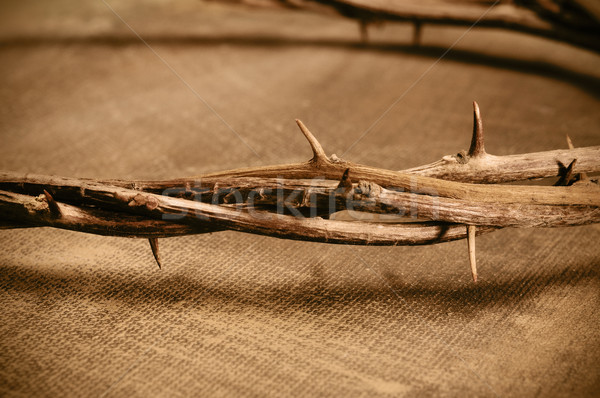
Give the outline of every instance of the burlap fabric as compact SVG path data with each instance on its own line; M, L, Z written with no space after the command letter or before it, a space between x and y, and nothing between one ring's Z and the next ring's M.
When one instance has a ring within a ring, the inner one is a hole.
M147 241L104 237L51 229L0 231L0 396L104 396L108 397L251 396L595 396L600 390L599 226L564 229L502 230L477 239L480 283L472 284L465 241L425 247L368 248L297 242L231 232L161 240L164 268L158 271ZM516 34L476 29L465 35L439 63L438 59L467 29L425 27L422 49L412 49L409 25L387 25L371 29L372 46L357 46L358 28L352 21L293 11L260 11L192 1L110 1L117 13L148 42L155 55L100 1L87 4L65 1L2 4L0 31L0 168L26 172L102 178L168 178L238 167L307 160L311 151L293 122L300 117L321 141L326 151L354 161L395 170L423 164L468 147L472 122L471 101L477 100L482 108L489 152L501 155L566 147L566 132L578 146L599 145L599 57L567 46ZM345 151L400 97L399 101L349 152ZM228 128L202 101L206 101L235 131Z

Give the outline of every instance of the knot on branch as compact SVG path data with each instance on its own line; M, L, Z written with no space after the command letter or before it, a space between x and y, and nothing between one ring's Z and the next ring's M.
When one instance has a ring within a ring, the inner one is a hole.
M329 161L332 163L338 164L345 163L345 161L337 156L336 154L333 154L329 157Z
M33 215L40 213L50 212L50 208L48 203L44 194L42 194L36 197L35 196L35 201L29 201L24 203L23 206L27 211L29 213Z
M454 154L454 158L458 164L466 164L468 163L470 158L466 151L463 150L455 155Z
M384 189L381 186L373 182L367 181L362 181L362 180L358 182L358 187L354 190L356 195L368 198L375 197L379 197Z
M128 206L133 207L144 207L148 210L153 210L157 208L159 204L157 199L153 197L141 194L136 194L132 199L128 201Z

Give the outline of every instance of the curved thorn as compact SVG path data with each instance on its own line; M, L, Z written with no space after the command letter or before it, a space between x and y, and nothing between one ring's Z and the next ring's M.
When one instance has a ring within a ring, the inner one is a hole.
M329 161L321 145L313 135L303 123L298 119L296 119L296 122L302 132L308 141L310 145L314 155L312 160L315 161L321 160L324 161Z
M469 258L471 269L473 280L475 282L477 282L477 272L476 257L475 246L476 226L472 225L467 225L467 234L468 246Z
M483 125L480 113L479 106L475 100L473 103L474 115L473 133L470 148L467 154L471 157L477 157L485 154Z
M151 247L153 255L156 261L159 268L160 270L162 267L161 260L160 258L158 242L158 238L149 238L150 247Z
M47 190L43 190L43 191L51 213L54 217L58 217L62 216L61 210L60 209L57 203L51 195Z

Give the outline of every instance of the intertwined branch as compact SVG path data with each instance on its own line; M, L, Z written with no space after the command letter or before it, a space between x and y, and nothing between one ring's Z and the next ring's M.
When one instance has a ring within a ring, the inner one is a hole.
M505 227L550 227L569 226L600 222L600 186L585 174L600 171L600 147L573 148L569 140L570 149L509 156L493 156L486 153L483 140L483 128L478 105L474 102L474 130L470 149L428 165L402 171L391 171L358 164L327 155L317 140L301 122L296 121L313 150L313 159L302 163L232 170L199 176L165 181L107 181L0 172L0 224L4 229L47 226L103 235L148 238L159 266L158 238L230 230L266 235L281 238L343 244L374 245L423 245L468 238L473 278L477 277L475 258L475 234L488 232ZM559 176L556 186L507 185L491 184ZM340 216L342 210L348 211L345 219ZM364 214L377 215L365 219Z

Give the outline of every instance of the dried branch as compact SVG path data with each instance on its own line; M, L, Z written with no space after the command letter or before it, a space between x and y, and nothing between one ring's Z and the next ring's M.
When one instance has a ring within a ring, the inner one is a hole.
M577 158L577 168L579 173L588 173L599 172L600 146L587 147L575 149L568 138L569 149L505 156L496 156L486 153L484 146L483 125L478 104L474 101L474 129L469 152L462 151L454 155L445 156L437 162L405 170L403 172L413 174L455 181L479 183L502 183L558 176L562 175L562 168L564 164L568 164Z
M536 201L530 200L507 202L490 197L485 200L468 200L436 195L434 190L428 191L403 192L384 188L368 180L352 184L348 179L347 169L340 183L329 180L301 180L248 177L224 178L210 187L204 188L191 200L185 199L185 191L180 188L180 198L170 198L162 195L128 189L86 180L38 175L0 174L0 187L7 182L14 186L17 181L30 191L37 189L51 189L56 198L76 204L93 205L127 211L125 206L137 208L143 207L151 213L165 205L165 210L160 210L162 215L172 214L169 209L177 207L179 213L194 214L200 218L207 217L219 212L220 206L214 205L210 208L196 207L194 203L211 204L250 205L250 209L281 206L301 217L313 210L313 214L328 214L335 211L352 210L367 212L411 216L434 221L474 225L502 227L551 227L581 225L600 221L600 188L596 186L544 187L494 186L499 198L505 192L514 188L530 188L539 194ZM562 197L549 194L559 190L564 193ZM544 192L548 192L548 200L542 196ZM128 198L127 203L116 198ZM305 212L293 212L304 207ZM234 214L229 219L237 219Z
M159 268L161 263L157 238L218 231L227 229L282 238L332 243L371 245L417 245L438 243L467 237L473 278L477 279L475 256L475 233L484 233L505 227L553 227L600 222L600 186L580 177L584 171L600 172L600 147L570 149L561 154L570 160L568 167L560 166L556 151L498 157L487 154L484 149L483 128L478 105L474 102L474 128L470 150L454 162L446 160L403 172L390 171L349 162L327 155L313 134L298 120L298 125L312 148L314 158L304 163L241 169L170 181L107 181L0 172L0 228L47 226L97 234L148 238ZM352 222L329 218L335 211L346 210L401 216L392 222ZM482 181L481 172L484 180L505 181L547 176L561 176L556 186L486 185L461 182ZM418 174L427 174L459 181L451 181Z
M47 200L43 195L37 196L24 195L12 192L0 191L0 217L3 229L41 227L51 227L95 234L99 235L138 238L155 238L170 237L215 232L223 229L209 225L201 225L193 226L154 219L126 212L93 208L84 208L54 201L59 210L61 215L54 215Z
M483 0L461 0L450 2L439 0L366 0L264 0L259 2L252 0L229 1L255 6L287 7L295 9L305 9L322 13L335 13L348 18L355 19L358 23L360 35L363 42L368 41L368 25L384 22L410 22L414 24L413 44L419 45L423 24L466 26L482 28L498 28L530 34L566 43L593 51L600 52L600 9L592 3L579 0L556 0L500 1L496 4Z
M478 105L474 102L474 131L470 154L460 153L455 156L446 156L440 161L424 166L397 172L375 168L342 160L333 155L329 159L318 142L303 124L299 122L301 130L311 145L314 155L310 162L232 170L188 178L165 181L127 181L109 180L104 183L158 193L181 187L209 189L226 184L229 179L244 177L295 179L312 179L321 178L337 181L346 169L350 169L354 180L369 181L391 189L414 193L426 192L444 197L462 200L501 203L564 205L594 205L598 203L598 193L595 186L581 186L570 188L558 188L523 186L498 187L472 184L483 182L507 182L556 176L561 176L561 165L576 159L578 172L600 172L600 146L574 149L505 156L488 155L483 148L483 129ZM459 183L465 181L470 184Z
M90 203L103 204L110 208L121 208L124 212L115 212L110 218L103 212L96 210L86 210L58 202L62 215L53 215L46 201L26 195L0 191L0 216L4 219L34 226L48 226L98 234L137 237L164 237L229 229L283 238L331 243L374 245L414 245L435 243L466 238L466 233L462 227L445 223L421 223L381 225L328 220L320 218L305 218L266 212L248 212L228 207L169 197L100 184L95 185L86 184L85 197ZM121 222L115 220L128 214ZM480 232L488 232L494 228L487 228Z

